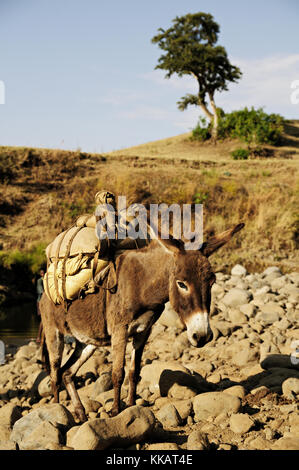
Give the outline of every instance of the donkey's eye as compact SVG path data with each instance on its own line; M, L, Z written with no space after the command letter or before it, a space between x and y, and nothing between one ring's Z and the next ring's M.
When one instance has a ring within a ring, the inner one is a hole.
M183 282L181 281L177 281L177 284L179 288L187 291L188 289L187 285Z

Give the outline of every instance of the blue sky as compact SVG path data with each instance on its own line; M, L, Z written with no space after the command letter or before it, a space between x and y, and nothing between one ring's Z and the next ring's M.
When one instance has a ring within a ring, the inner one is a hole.
M229 91L216 95L216 103L227 111L247 106L264 107L266 111L280 113L289 118L298 118L299 105L291 104L291 82L299 79L299 39L298 34L299 4L298 0L255 0L247 1L225 0L153 0L149 1L123 0L0 0L0 82L5 88L5 104L0 104L0 145L9 145L72 149L94 152L106 152L187 132L196 124L200 112L195 107L183 112L178 111L176 103L183 95L197 90L193 79L174 78L166 80L162 72L153 70L162 51L150 42L159 27L168 28L173 18L187 13L200 11L211 13L220 26L219 44L225 47L233 64L240 66L244 76L237 85L232 85Z

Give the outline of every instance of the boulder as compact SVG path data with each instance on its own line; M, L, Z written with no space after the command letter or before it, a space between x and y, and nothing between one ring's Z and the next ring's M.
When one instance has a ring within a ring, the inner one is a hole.
M12 429L12 428L16 421L17 421L22 418L22 414L21 409L20 407L15 405L12 403L8 403L6 404L0 408L0 425L3 426L7 426Z
M279 439L272 445L271 449L274 450L299 450L299 437L283 437Z
M178 412L174 405L172 403L168 403L161 408L156 415L157 419L160 421L164 428L172 427L176 427L182 424L182 421Z
M137 443L145 439L153 429L155 422L154 414L147 408L135 406L126 409L114 418L102 419L94 419L87 422L80 426L77 431L70 440L70 446L77 450L103 450L112 447L127 447L132 444Z
M289 399L296 399L296 397L299 393L299 376L298 378L294 377L288 377L282 384L282 391L284 396Z
M93 385L92 398L96 398L99 394L110 390L113 388L112 378L110 372L106 372L100 375L100 376Z
M230 420L230 428L234 433L241 434L248 432L253 426L254 425L254 421L250 418L248 414L244 414L239 413L231 415Z
M10 439L18 444L21 449L31 448L32 440L39 434L36 430L43 422L50 423L52 426L63 434L71 427L75 425L75 424L72 414L63 405L57 404L50 404L37 408L20 419L14 424ZM60 434L48 426L42 426L40 429L51 431L51 436L56 435L54 442L60 442ZM43 439L40 443L41 447L44 443Z
M167 396L169 391L173 386L175 384L191 389L192 392L198 388L198 383L196 379L187 368L181 365L177 362L171 362L153 361L152 363L144 366L141 370L141 380L140 385L147 386L152 393L158 393L162 396ZM178 396L171 395L175 398Z
M187 442L187 449L190 450L207 450L209 447L209 443L207 435L198 430L195 430L189 434Z
M196 421L205 420L209 417L215 417L223 413L236 413L240 410L241 406L241 400L237 397L224 392L207 392L196 396L193 400L193 406L195 419Z
M225 295L222 299L222 303L223 303L228 307L237 307L241 305L243 305L249 302L252 296L249 291L248 291L241 289L235 288L231 288Z
M232 268L231 273L232 276L246 276L247 274L247 270L242 265L238 264Z

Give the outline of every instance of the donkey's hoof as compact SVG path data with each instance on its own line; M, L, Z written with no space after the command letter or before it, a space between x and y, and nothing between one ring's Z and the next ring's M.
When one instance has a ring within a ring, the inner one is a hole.
M87 417L84 409L79 408L75 410L75 415L77 419L78 419L80 423L83 423L87 421L88 419Z
M119 413L119 409L118 407L116 408L112 408L108 413L110 418L117 416Z

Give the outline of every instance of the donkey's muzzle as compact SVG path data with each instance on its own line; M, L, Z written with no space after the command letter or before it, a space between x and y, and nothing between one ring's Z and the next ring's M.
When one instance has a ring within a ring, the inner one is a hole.
M190 317L186 323L187 329L187 335L190 342L193 346L198 347L202 347L212 339L213 335L212 331L209 324L208 313L206 312L196 312Z

